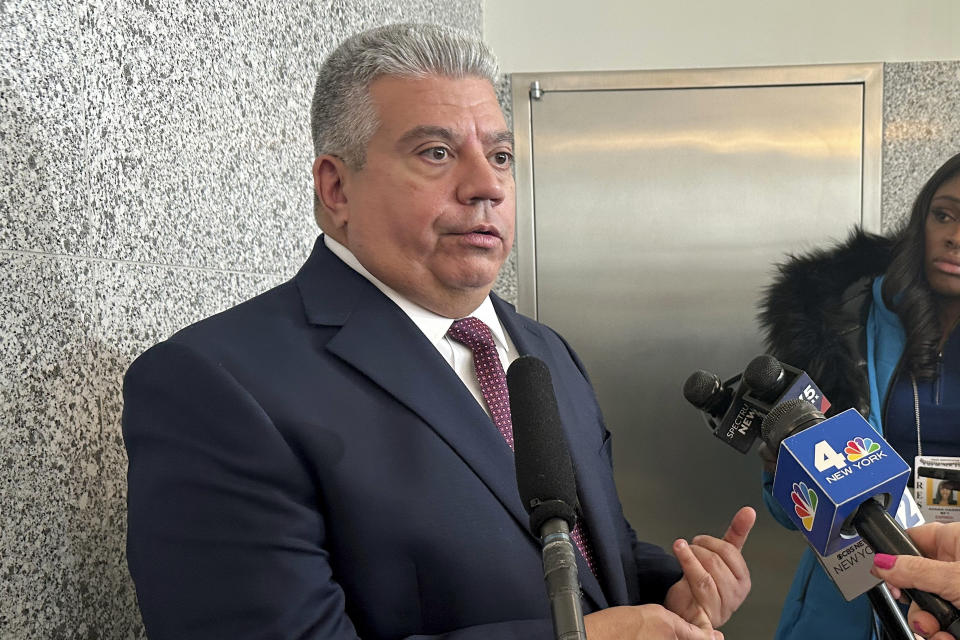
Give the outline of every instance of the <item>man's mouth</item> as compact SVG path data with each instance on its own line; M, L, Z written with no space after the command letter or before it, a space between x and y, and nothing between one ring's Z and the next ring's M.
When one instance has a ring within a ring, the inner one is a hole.
M467 244L480 249L499 249L502 245L502 240L500 232L494 226L482 225L464 231L458 234Z
M495 227L489 226L484 225L479 227L474 228L466 232L468 234L478 234L500 238L500 233Z

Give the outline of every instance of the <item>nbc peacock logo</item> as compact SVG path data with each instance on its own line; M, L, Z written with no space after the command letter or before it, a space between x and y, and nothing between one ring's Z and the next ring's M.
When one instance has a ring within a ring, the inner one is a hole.
M802 482L793 484L793 489L791 493L791 497L794 503L794 508L796 513L801 519L803 525L807 531L811 531L813 526L818 500L816 492L808 487L805 483Z
M877 451L881 448L879 443L875 442L869 438L857 437L852 440L848 441L844 451L847 455L847 459L851 462L855 462Z

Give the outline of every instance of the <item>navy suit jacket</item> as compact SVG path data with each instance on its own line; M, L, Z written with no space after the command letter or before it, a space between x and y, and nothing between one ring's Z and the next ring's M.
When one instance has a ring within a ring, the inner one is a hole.
M189 327L147 351L131 367L125 377L123 427L128 456L128 561L148 634L153 639L323 638L552 638L537 538L532 535L517 490L512 453L492 422L444 359L398 306L324 247L322 236L296 278L236 307ZM542 359L549 366L574 465L585 524L595 548L599 582L579 559L585 612L617 605L663 601L667 588L681 576L677 562L658 547L638 542L624 518L613 481L609 434L582 366L567 344L552 330L517 313L494 295L495 309L519 351Z

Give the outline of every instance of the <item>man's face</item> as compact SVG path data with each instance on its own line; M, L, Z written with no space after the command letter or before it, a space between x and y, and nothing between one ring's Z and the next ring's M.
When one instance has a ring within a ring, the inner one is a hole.
M471 312L487 295L513 244L515 200L512 172L513 150L511 138L490 81L473 77L455 79L433 76L420 79L382 77L371 83L370 92L381 124L367 146L365 167L357 171L345 170L343 180L344 208L338 223L346 245L372 274L409 299L444 316L453 317Z

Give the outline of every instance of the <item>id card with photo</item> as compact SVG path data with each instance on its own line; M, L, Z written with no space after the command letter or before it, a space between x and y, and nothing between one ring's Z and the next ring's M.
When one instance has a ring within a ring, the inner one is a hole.
M918 456L915 460L915 480L914 497L925 519L931 522L960 522L960 457L950 457Z

